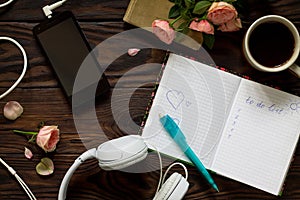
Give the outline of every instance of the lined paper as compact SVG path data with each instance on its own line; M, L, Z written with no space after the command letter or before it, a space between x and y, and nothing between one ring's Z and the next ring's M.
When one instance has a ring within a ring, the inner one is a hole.
M216 149L220 139L224 124L228 114L228 109L231 105L232 100L240 82L241 78L206 65L174 54L171 54L166 65L159 87L157 91L147 120L142 135L146 140L149 147L154 146L162 153L190 162L177 145L165 131L159 121L159 114L169 114L179 125L186 137L189 144L196 153L207 168L210 168Z
M290 94L247 80L243 79L241 83L227 122L216 154L212 169L223 175L277 195L280 191L291 161L298 139L300 131L300 98Z

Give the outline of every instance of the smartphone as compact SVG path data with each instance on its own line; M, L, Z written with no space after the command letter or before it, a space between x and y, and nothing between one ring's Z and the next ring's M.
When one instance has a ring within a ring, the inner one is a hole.
M72 98L75 94L82 99L77 104L90 100L83 97L88 93L89 87L81 88L78 92L76 89L76 94L73 91L73 87L78 70L84 61L86 57L91 55L91 48L73 13L69 11L66 11L59 14L55 15L34 27L33 30L33 34L41 46L45 54L49 60L69 102L72 102ZM96 97L106 93L110 87L106 77L102 71L97 59L93 56L92 62L89 61L90 70L98 72L99 70L99 76L101 75L100 81L96 83L97 87L96 94L93 96Z

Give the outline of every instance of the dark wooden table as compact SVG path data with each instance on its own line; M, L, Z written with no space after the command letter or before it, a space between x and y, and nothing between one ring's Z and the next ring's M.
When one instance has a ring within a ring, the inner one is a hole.
M9 36L15 38L23 45L27 53L29 61L29 66L25 77L15 90L6 97L0 100L0 156L17 171L32 190L38 199L57 199L59 186L66 171L77 157L86 150L84 137L82 141L74 123L71 106L67 102L49 63L42 52L32 34L32 28L44 19L41 7L55 1L17 0L10 6L0 10L0 36ZM161 51L146 49L135 57L122 56L110 65L105 72L111 86L111 90L106 98L98 100L95 107L99 123L105 136L110 139L137 132L142 120L158 74L160 69L157 65L145 67L143 71L133 76L122 77L128 71L141 64L160 62L163 56ZM300 29L300 0L249 0L248 12L245 19L243 30L233 33L217 33L215 47L208 51L217 65L223 66L240 74L248 76L258 82L274 86L298 95L300 94L300 80L287 71L272 74L260 72L254 69L247 64L242 54L242 40L246 29L253 20L267 14L277 14L287 17ZM99 168L96 160L89 160L77 170L70 183L68 193L68 199L153 199L159 177L159 170L145 173L130 173L118 171L104 171ZM132 25L124 23L122 19L128 4L130 0L70 0L54 12L71 10L77 18L92 47L94 47L108 38L123 31L133 29ZM284 191L282 197L277 197L230 179L214 174L213 177L219 186L220 192L216 193L206 183L194 167L188 165L190 187L184 199L300 199L300 150L298 146L295 153L295 158L287 175ZM59 125L61 132L61 138L55 152L46 154L36 146L28 143L25 137L12 133L11 129L17 129L33 131L42 120L48 125ZM9 87L21 71L22 59L17 48L7 42L0 42L0 93ZM14 178L1 165L0 170L0 199L27 199L26 195ZM23 104L24 110L23 116L15 121L9 121L3 117L3 106L9 100L15 100ZM44 155L52 158L55 165L55 171L52 175L43 177L36 173L35 166ZM24 156L24 146L30 147L34 154L33 160L27 160ZM118 100L113 109L118 112L113 114L111 98L114 90L118 92ZM132 119L135 123L131 123L126 114L128 110ZM133 92L131 96L128 107L128 93ZM104 137L100 137L99 141L93 141L100 144ZM117 84L121 77L122 83ZM86 124L91 126L86 118ZM181 170L175 167L174 171ZM149 159L158 160L154 157Z

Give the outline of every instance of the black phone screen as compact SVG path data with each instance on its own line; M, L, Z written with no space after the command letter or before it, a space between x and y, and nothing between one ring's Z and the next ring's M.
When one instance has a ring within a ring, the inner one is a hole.
M77 72L86 57L90 53L91 49L81 29L74 16L71 12L67 11L55 16L36 26L33 30L34 34L41 45L53 68L69 100L71 99L72 95L72 91ZM103 74L100 80L100 84L101 88L97 90L98 95L106 91L109 87L107 80L104 74ZM100 67L95 59L95 63L93 63L96 67Z

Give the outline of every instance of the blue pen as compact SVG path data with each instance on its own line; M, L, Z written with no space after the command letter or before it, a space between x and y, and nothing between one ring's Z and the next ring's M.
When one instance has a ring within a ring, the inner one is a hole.
M169 115L164 115L166 116L160 117L160 121L165 129L179 146L181 149L185 154L191 161L202 174L204 177L208 182L215 190L219 192L218 188L214 181L206 169L197 156L188 144L187 145L186 139L183 133L178 126Z

